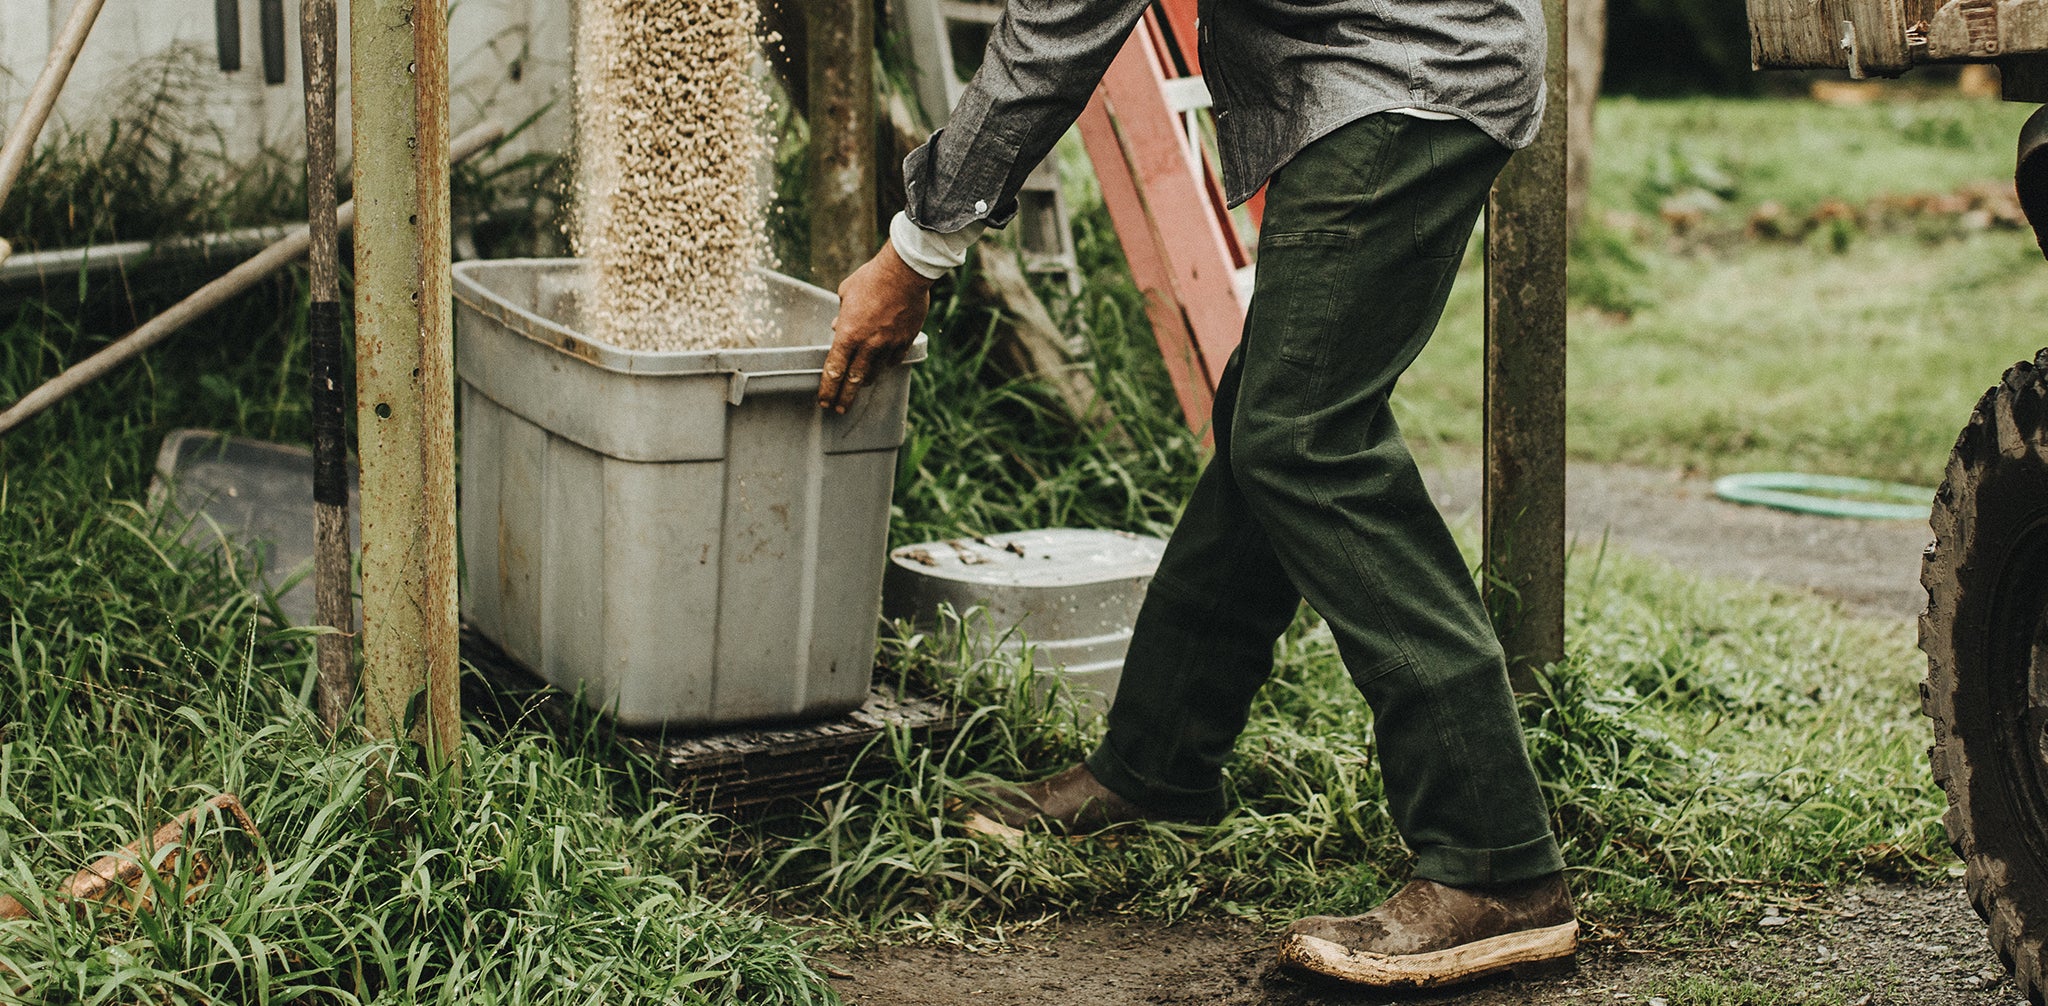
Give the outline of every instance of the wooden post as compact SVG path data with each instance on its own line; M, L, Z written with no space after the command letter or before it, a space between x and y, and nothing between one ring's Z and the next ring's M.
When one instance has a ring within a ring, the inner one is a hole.
M874 32L872 0L808 0L806 63L809 77L807 119L810 128L811 280L830 290L874 254L877 245L874 161L876 97L873 80Z
M364 639L363 694L366 726L372 738L411 738L424 745L436 765L452 760L459 745L458 665L450 280L447 0L355 0L350 4L355 194L358 207L355 277Z
M1484 520L1485 594L1510 662L1510 676L1518 691L1534 690L1533 670L1563 658L1565 479L1566 224L1567 0L1543 0L1549 34L1548 103L1536 143L1515 155L1494 185L1487 216Z
M309 321L311 374L309 383L313 427L316 621L334 631L317 638L318 714L330 737L339 735L354 700L354 623L348 513L339 288L338 215L335 176L337 26L334 0L303 0L301 38L307 141L310 288Z

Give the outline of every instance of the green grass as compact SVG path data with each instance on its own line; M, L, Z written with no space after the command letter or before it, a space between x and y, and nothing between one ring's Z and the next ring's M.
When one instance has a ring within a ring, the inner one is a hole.
M1568 430L1573 457L1720 473L1788 469L1935 484L1975 400L2007 367L2048 343L2048 269L2029 234L2010 229L1974 230L1950 220L1869 220L1790 241L1745 240L1739 234L1755 206L1775 201L1797 215L1833 198L1859 205L1884 195L1938 194L2011 176L2012 143L2026 109L1993 102L1946 99L1842 108L1784 100L1607 101L1599 109L1593 221L1571 264L1574 299L1568 350ZM1482 288L1476 254L1471 256L1437 338L1403 381L1396 415L1415 439L1472 448L1480 439ZM1702 184L1720 187L1729 197L1709 214L1705 238L1681 240L1656 220L1656 200Z
M596 730L562 736L470 724L463 785L402 773L382 818L364 808L368 747L323 744L308 717L308 639L268 628L262 604L216 561L167 546L139 505L157 442L180 425L303 441L303 285L292 275L241 300L0 442L0 891L35 900L82 864L218 790L238 791L264 830L267 876L223 834L205 837L229 868L187 904L177 875L160 878L166 908L140 915L96 908L0 925L1 998L33 1002L824 1001L830 993L804 962L809 940L988 938L1047 914L1129 911L1154 919L1227 912L1276 923L1307 910L1356 911L1401 879L1403 856L1381 803L1368 714L1312 617L1291 632L1229 775L1235 810L1215 829L1132 827L1077 841L1032 834L1013 846L961 834L953 801L975 782L1050 772L1084 753L1093 730L1027 688L1016 667L942 632L892 641L882 676L955 695L974 715L956 743L931 751L892 735L872 749L887 776L829 788L814 809L739 826L676 808ZM1945 862L1913 692L1921 667L1907 627L1850 620L1814 600L1712 582L1620 555L1575 558L1571 653L1524 716L1588 914L1644 943L1693 943L1734 922L1726 889L1930 875ZM1036 387L992 376L985 310L948 291L935 312L933 357L916 370L913 433L900 465L894 541L1062 523L1159 531L1170 525L1199 466L1099 209L1079 214L1087 292L1055 310L1089 342L1092 373L1120 420L1112 429L1069 430ZM1679 396L1703 371L1751 409L1770 399L1750 383L1775 374L1782 424L1814 420L1838 440L1852 474L1877 453L1840 414L1854 394L1809 405L1795 382L1825 350L1867 363L1882 347L1868 337L1858 350L1795 342L1763 306L1855 292L1879 237L1856 237L1845 252L1786 245L1640 250L1642 306L1603 343L1580 321L1573 365L1576 396L1639 387L1616 368L1674 372L1654 394L1615 393L1607 427L1573 415L1581 455L1680 464L1700 401ZM0 399L11 399L190 288L194 273L157 270L126 283L66 283L0 313ZM1477 392L1476 277L1466 277L1446 332L1405 387L1404 421L1418 439L1469 443ZM1986 234L1937 244L1945 271L2025 310L2021 256L1985 260ZM1772 283L1770 297L1737 298L1712 327L1684 323L1720 301L1700 278L1718 268ZM1865 395L1932 365L1904 349L1871 370ZM1752 465L1764 448L1709 441L1706 465ZM1953 432L1939 405L1893 423ZM1671 114L1663 106L1615 104L1602 121ZM1915 302L1887 287L1891 313L1872 308L1869 332ZM1921 283L1902 256L1895 287ZM1664 310L1676 336L1647 337Z
M1754 588L1710 583L1651 562L1581 553L1575 575L1569 661L1546 678L1547 695L1524 709L1533 756L1547 788L1587 914L1644 942L1693 942L1736 920L1724 892L1756 885L1822 885L1869 876L1928 877L1946 861L1937 819L1941 803L1924 770L1924 738L1914 699L1922 665L1906 628L1844 619L1819 602ZM1037 774L1084 756L1093 734L1029 688L1027 670L967 647L952 633L913 636L891 645L891 665L914 683L952 692L977 711L972 726L945 752L893 745L891 778L836 788L813 816L768 827L761 839L775 856L755 881L789 911L812 911L843 940L856 933L915 938L1024 922L1045 913L1131 912L1164 918L1219 911L1280 923L1304 911L1361 911L1403 878L1405 856L1388 820L1372 759L1371 720L1319 623L1307 616L1282 646L1280 665L1227 772L1235 808L1214 828L1131 826L1079 840L1032 833L1014 844L965 834L949 824L955 802L977 781Z

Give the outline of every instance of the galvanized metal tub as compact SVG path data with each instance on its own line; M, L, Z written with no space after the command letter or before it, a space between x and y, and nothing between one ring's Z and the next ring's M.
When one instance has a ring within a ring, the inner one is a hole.
M983 646L1032 650L1032 667L1044 686L1060 679L1086 712L1105 712L1114 698L1139 607L1166 544L1160 539L1114 531L1056 528L909 545L892 551L884 589L884 608L889 617L931 626L942 603L964 615L977 606L984 614L966 619L965 627Z
M823 290L770 272L771 345L700 352L635 352L605 344L577 331L584 272L576 260L469 261L454 266L456 364L461 386L460 504L464 617L482 634L545 679L631 727L698 727L831 716L857 707L868 696L897 451L905 435L909 370L895 367L867 388L844 416L824 412L814 401L838 300ZM906 362L925 358L922 335Z

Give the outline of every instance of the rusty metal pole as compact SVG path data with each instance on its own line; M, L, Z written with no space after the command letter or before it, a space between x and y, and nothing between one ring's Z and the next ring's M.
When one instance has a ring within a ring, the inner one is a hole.
M1485 594L1509 661L1511 679L1518 691L1534 690L1534 670L1564 657L1565 543L1565 446L1567 71L1566 0L1543 0L1549 35L1546 110L1535 144L1515 155L1495 184L1488 206L1486 244L1486 293L1484 535Z
M447 764L458 750L459 729L451 320L447 28L447 0L354 0L351 4L351 70L356 204L355 285L364 637L362 685L366 726L372 738L410 738L424 745L434 765Z
M338 258L338 215L335 178L337 26L334 0L303 0L301 34L307 142L310 289L310 396L313 426L316 620L333 631L316 638L319 716L330 737L339 735L354 700L354 622L348 517Z
M810 129L811 279L830 290L872 255L878 243L874 159L875 134L874 32L872 0L808 0L807 9L808 124Z

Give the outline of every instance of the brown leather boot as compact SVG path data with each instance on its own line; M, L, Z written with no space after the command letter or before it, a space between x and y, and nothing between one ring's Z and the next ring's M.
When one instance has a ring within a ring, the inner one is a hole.
M1508 970L1568 963L1576 953L1578 926L1568 889L1560 873L1517 884L1481 889L1454 888L1426 880L1413 880L1382 904L1362 915L1342 918L1321 916L1302 919L1290 926L1281 943L1278 956L1284 965L1354 984L1380 988L1425 988L1457 983Z
M1054 776L1023 786L1005 786L982 791L983 800L973 811L1013 829L1023 829L1036 822L1056 832L1075 833L1095 832L1115 824L1143 820L1167 821L1176 819L1154 814L1116 794L1100 783L1084 764L1078 764Z

